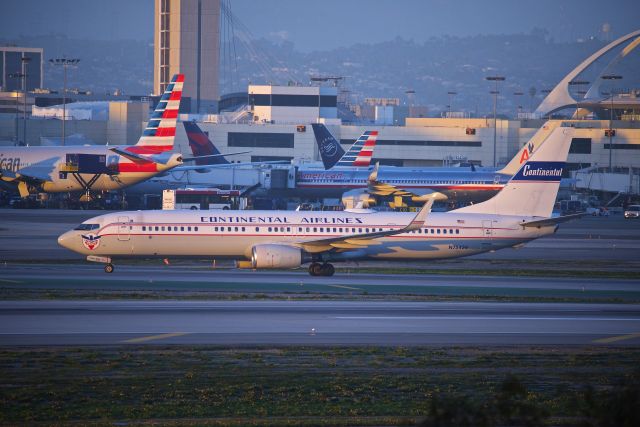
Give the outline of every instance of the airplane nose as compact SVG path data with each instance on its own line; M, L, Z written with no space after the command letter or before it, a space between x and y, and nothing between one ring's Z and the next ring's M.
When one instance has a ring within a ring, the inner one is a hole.
M58 241L57 239L59 245L68 249L70 249L69 245L70 243L70 232L66 232L58 237Z

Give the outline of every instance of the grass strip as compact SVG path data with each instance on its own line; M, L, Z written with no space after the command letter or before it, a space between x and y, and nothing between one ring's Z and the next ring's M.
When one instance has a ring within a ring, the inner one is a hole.
M0 424L59 424L110 425L123 422L128 424L211 425L412 425L421 420L441 416L443 412L492 417L503 422L514 416L537 418L540 424L562 419L562 425L589 425L585 421L597 421L603 404L608 404L608 417L616 404L626 404L623 391L639 397L637 372L640 349L589 346L571 347L462 347L458 348L410 347L335 347L325 348L291 347L279 348L267 347L227 348L212 346L121 346L117 347L21 348L0 350L0 406ZM503 407L518 408L518 413L490 412Z

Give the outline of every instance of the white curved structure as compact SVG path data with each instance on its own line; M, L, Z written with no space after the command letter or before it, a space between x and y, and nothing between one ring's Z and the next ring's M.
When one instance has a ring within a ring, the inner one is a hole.
M545 98L535 111L536 115L545 116L562 109L576 105L577 101L573 98L569 92L569 83L573 80L597 60L613 49L635 37L640 37L640 30L637 30L616 40L599 50L584 61L562 79L556 86ZM638 45L639 41L634 41L629 47L632 49L623 51L623 56L625 56Z

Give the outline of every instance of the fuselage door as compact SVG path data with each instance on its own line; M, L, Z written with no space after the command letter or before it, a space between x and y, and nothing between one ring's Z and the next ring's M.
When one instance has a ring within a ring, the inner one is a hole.
M118 241L130 241L130 236L131 228L132 226L130 222L130 218L127 216L118 216Z

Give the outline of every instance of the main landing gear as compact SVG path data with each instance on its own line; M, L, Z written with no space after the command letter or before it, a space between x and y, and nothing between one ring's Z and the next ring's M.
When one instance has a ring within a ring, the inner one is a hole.
M309 265L309 274L312 276L334 276L335 270L332 264L326 263L322 264L314 262Z
M112 273L114 271L114 267L113 264L109 263L105 265L104 269L105 273Z

